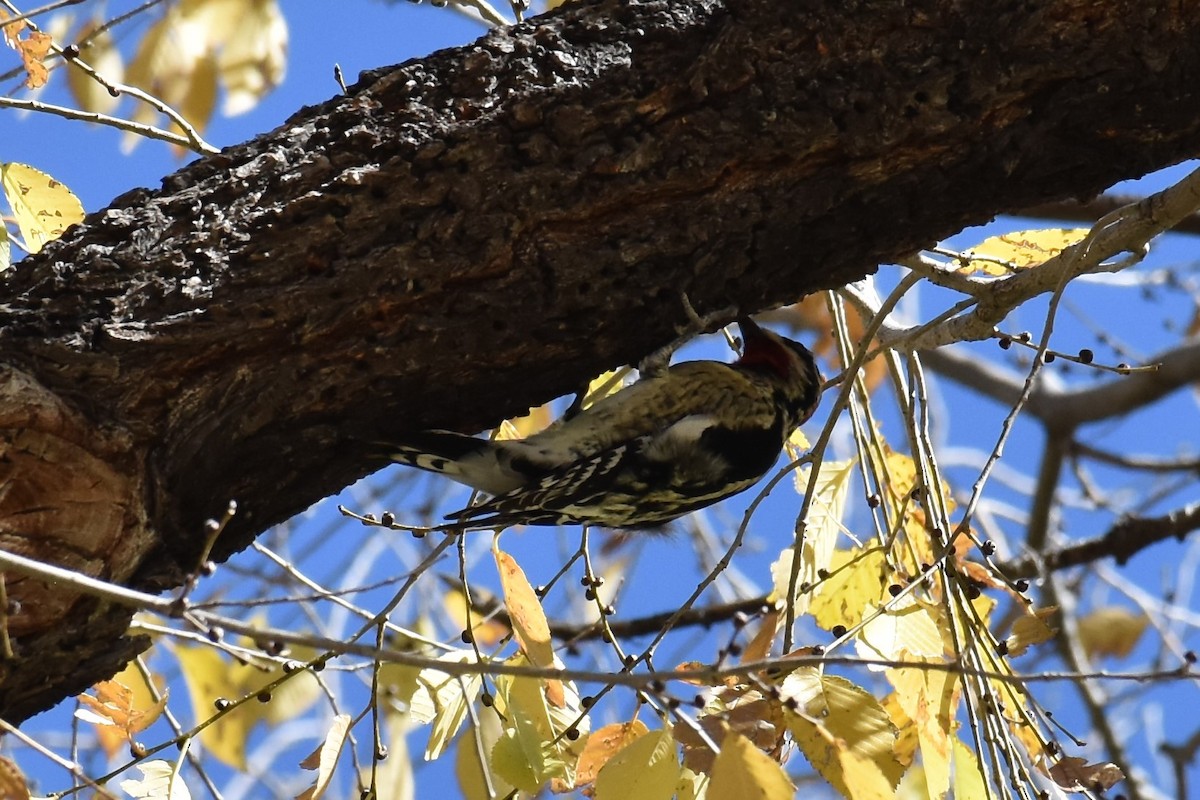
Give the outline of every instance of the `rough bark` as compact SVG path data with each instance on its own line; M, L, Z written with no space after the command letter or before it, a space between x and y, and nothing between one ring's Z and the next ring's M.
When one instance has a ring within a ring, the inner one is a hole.
M173 586L196 564L205 520L237 498L241 511L216 546L219 557L243 547L253 536L379 466L371 443L428 425L474 431L579 385L602 369L633 360L669 339L685 320L680 291L703 313L733 305L748 313L854 279L884 262L1004 211L1095 191L1195 153L1200 140L1200 12L1195 5L1103 0L1016 3L891 0L856 3L764 0L612 0L581 5L416 62L365 74L346 96L303 110L277 130L183 168L158 191L131 191L5 276L0 333L0 547L145 589ZM9 574L11 657L0 681L0 715L22 719L114 670L143 643L118 637L128 612Z

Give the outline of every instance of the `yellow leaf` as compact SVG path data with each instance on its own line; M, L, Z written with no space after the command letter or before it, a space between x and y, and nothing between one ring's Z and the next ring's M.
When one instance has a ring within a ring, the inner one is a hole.
M895 695L898 703L916 727L925 779L930 797L940 797L950 789L952 737L960 696L958 677L950 671L911 667L886 671L888 679L896 689Z
M551 779L558 779L569 785L574 784L574 770L588 730L587 719L579 720L581 709L578 695L571 684L565 685L567 702L560 707L548 703L541 679L497 675L495 709L504 717L506 730L493 753L493 768L510 783L526 791L535 791ZM573 740L563 735L573 724L581 735ZM516 665L529 663L524 657L518 656L507 662Z
M816 588L809 610L820 627L828 631L839 624L848 628L858 625L867 607L876 607L885 601L885 576L887 568L884 552L878 548L865 551L858 548L834 551L828 564L829 576Z
M1082 646L1091 658L1110 655L1120 658L1125 658L1131 653L1149 623L1149 619L1145 614L1135 613L1124 607L1107 607L1094 610L1079 620L1079 636Z
M147 31L128 70L126 81L150 92L179 110L196 130L204 130L214 108L218 83L226 89L224 112L229 115L247 111L267 92L282 80L286 62L287 28L275 0L181 0ZM133 119L151 125L158 115L143 105L135 109ZM132 140L127 137L125 147L136 141L136 133Z
M939 614L941 609L921 603L910 593L899 600L885 611L870 618L860 631L856 641L856 649L861 658L891 661L936 658L941 657L945 650L942 629L935 614Z
M839 739L826 727L812 720L796 717L789 727L797 744L815 768L838 791L849 800L892 800L895 796L895 791L889 780L883 775L876 764L855 752L844 740Z
M1088 232L1087 228L1065 229L1058 228L1011 232L986 239L975 247L963 251L962 258L967 262L958 270L965 274L980 272L991 275L1006 275L1016 270L1032 268L1038 266L1084 238Z
M898 734L893 749L897 759L901 766L907 769L913 762L919 746L918 732L915 724L901 706L896 692L892 692L883 700L882 704Z
M796 701L796 711L788 714L788 728L811 764L845 797L890 795L905 770L895 754L897 731L884 707L869 693L844 678L824 675L814 668L804 666L787 676L780 688L784 697ZM828 737L814 730L818 725L829 732ZM848 761L842 751L853 754L853 761ZM854 768L846 772L847 764Z
M670 800L674 795L681 769L675 744L670 726L665 725L662 729L642 735L627 744L600 769L595 782L595 800Z
M993 794L989 791L982 767L975 752L961 740L955 739L954 744L954 768L953 772L954 800L992 800Z
M523 439L542 431L550 425L553 420L552 415L552 408L549 403L531 409L526 415L504 421L499 428L494 439L499 441Z
M455 771L460 791L465 800L493 800L509 796L515 788L501 777L492 766L494 749L503 733L499 716L493 707L481 707L477 713L479 728L468 727L458 745L455 757ZM379 797L392 797L388 793Z
M308 756L299 763L301 767L308 770L316 770L318 774L313 785L298 795L296 800L319 800L329 787L339 757L349 733L352 717L346 713L335 716L323 742Z
M554 666L554 655L548 622L537 595L517 562L508 554L498 548L499 536L493 540L493 552L500 578L506 606L521 650L534 666L549 667ZM550 679L546 684L547 697L551 703L561 707L563 703L563 689L560 681Z
M1030 609L1026 606L1025 613L1013 623L1011 634L1006 640L1008 654L1014 657L1022 655L1030 647L1049 640L1054 637L1055 631L1045 621L1057 612L1057 607L1052 607L1037 609Z
M622 390L624 378L630 373L630 367L621 367L614 370L609 370L590 381L584 397L583 408L585 409L608 396Z
M246 742L250 732L259 721L276 724L299 714L316 701L320 688L313 675L307 671L296 671L263 702L256 698L226 713L200 733L201 741L212 755L224 763L239 769L245 769ZM176 648L176 654L187 685L197 720L207 719L218 712L214 705L219 700L230 702L258 695L263 688L284 674L281 664L270 662L260 665L232 662L229 657L211 647L201 646L181 646Z
M576 770L575 786L582 786L594 781L600 769L618 752L639 737L648 732L647 726L639 720L629 722L608 724L593 732L587 741L579 758Z
M79 200L68 188L45 173L27 165L13 162L0 166L0 182L23 239L23 246L29 253L37 253L48 242L60 237L68 227L83 220L84 212Z
M714 762L707 794L707 800L744 800L751 798L766 800L792 800L795 789L783 768L774 760L757 748L749 739L735 732L730 732L723 740L720 751Z
M798 459L802 456L811 448L811 444L806 436L800 428L796 428L789 436L785 444L785 448L789 459L793 461ZM797 472L798 489L803 492L806 487L806 482L799 485L800 471Z
M203 54L192 63L192 68L187 78L188 82L183 97L174 105L183 118L198 131L202 131L211 119L216 105L218 79L216 57L210 54Z

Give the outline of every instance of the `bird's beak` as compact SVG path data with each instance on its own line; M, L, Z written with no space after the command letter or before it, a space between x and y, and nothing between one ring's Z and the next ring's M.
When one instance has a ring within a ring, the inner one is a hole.
M748 317L741 317L736 321L739 327L744 343L753 339L760 339L763 335L763 331L753 320Z

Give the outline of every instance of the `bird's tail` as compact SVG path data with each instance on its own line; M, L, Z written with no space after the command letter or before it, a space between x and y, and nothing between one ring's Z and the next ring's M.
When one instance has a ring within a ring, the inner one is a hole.
M473 485L471 470L468 465L482 456L492 447L492 443L486 440L450 431L433 430L415 433L406 437L403 443L387 445L391 459L399 463L444 475L454 480Z

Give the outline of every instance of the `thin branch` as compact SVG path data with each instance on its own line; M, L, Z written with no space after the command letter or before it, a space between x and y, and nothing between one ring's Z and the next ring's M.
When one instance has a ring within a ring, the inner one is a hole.
M1144 198L1133 195L1104 194L1087 201L1067 200L1043 204L1017 212L1012 216L1040 219L1093 222L1114 211L1130 204L1139 202ZM1194 213L1183 219L1172 228L1173 233L1200 234L1200 214Z

